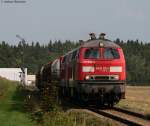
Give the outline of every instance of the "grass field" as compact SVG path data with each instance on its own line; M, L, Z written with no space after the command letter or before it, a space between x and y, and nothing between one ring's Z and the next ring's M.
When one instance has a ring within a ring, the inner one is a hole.
M29 117L29 115L24 111L23 106L23 99L24 101L23 94L24 96L23 92L19 92L17 89L17 83L6 80L2 78L0 78L0 126L34 126L35 124Z
M150 116L150 86L127 86L126 93L126 99L121 101L118 105L118 106L128 109L142 113L146 115Z
M44 126L97 126L104 125L111 126L116 125L118 124L113 122L113 121L103 117L101 119L91 115L83 112L75 112L69 113L62 111L52 112L48 113L44 113L42 116L42 121L38 122L37 121L34 117L31 117L32 112L28 111L27 113L26 111L24 102L26 95L27 97L27 92L24 90L20 90L19 87L16 82L12 82L2 78L0 78L0 126L37 126L35 125ZM128 109L143 113L146 115L150 115L150 87L130 87L130 85L127 89L126 95L126 99L121 101L118 105L119 106ZM37 106L40 102L31 98L29 102L29 103L34 109L36 108L32 103ZM28 106L29 108L30 110L30 106Z
M72 112L70 113L62 111L63 110L49 112L43 113L41 110L40 114L42 113L42 116L40 115L40 121L39 118L39 113L34 113L31 109L30 111L30 106L34 107L34 111L36 109L35 106L33 106L31 105L36 105L31 103L36 103L37 106L40 102L31 98L28 104L30 105L28 106L26 106L29 110L25 109L25 104L27 102L23 101L25 100L28 93L24 90L20 89L16 82L12 82L2 78L0 78L0 126L46 126L101 126L105 125L108 126L112 126L112 121L102 118L102 121L101 119L83 112ZM25 110L26 110L28 111L26 112ZM31 115L32 113L32 117Z

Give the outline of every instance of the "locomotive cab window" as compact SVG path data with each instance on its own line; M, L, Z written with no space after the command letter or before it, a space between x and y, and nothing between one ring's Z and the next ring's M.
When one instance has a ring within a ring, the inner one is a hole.
M99 59L100 57L100 52L98 48L88 48L90 49L86 49L84 54L84 58L87 59Z
M107 59L119 59L120 57L119 53L117 49L109 48L105 48L104 51L104 58Z

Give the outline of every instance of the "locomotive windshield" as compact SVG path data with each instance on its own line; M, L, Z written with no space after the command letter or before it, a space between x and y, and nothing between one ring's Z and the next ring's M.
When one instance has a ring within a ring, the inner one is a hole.
M119 59L120 57L119 53L117 49L107 48L105 48L104 51L104 59Z
M86 49L84 56L85 59L99 59L100 57L100 52L98 48L97 49L91 48L90 49Z
M102 55L101 54L101 50L100 52L99 48L89 48L85 50L84 54L84 58L87 59L119 59L120 57L118 50L113 48L103 48Z

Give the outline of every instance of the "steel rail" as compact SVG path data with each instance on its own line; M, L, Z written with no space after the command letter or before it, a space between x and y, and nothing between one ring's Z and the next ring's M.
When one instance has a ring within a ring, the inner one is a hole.
M110 113L105 112L105 110L101 110L93 108L88 108L88 110L89 110L96 113L101 115L112 119L117 121L126 125L127 125L131 126L129 125L136 126L141 126L141 124L139 124L130 120L120 117Z
M117 107L114 107L113 110L127 114L140 118L145 120L149 120L150 119L146 118L146 116L140 113L135 112L125 109Z

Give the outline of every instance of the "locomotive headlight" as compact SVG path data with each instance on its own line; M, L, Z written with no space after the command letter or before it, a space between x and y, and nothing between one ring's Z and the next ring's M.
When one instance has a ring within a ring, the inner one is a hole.
M119 80L119 75L115 75L114 78L115 80Z
M94 66L83 66L82 68L82 72L94 72Z
M104 45L103 41L102 43L101 41L99 44L100 47L103 47Z
M122 72L122 66L111 66L110 68L110 72Z
M89 74L88 76L87 74L85 77L85 80L89 80L90 78Z

